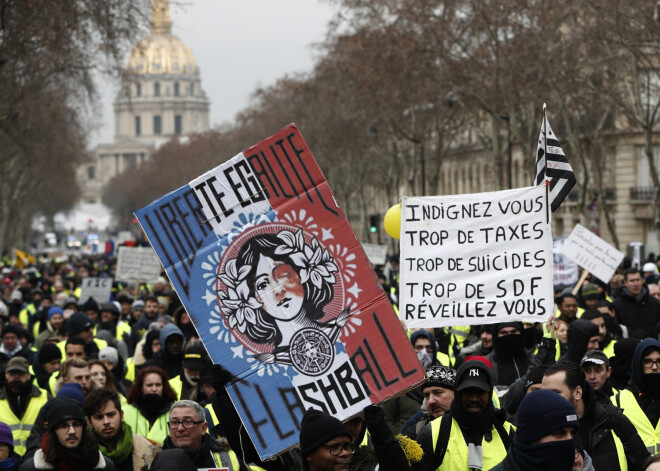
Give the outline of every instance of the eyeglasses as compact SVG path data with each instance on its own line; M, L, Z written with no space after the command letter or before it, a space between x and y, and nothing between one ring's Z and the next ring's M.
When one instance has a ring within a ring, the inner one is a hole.
M205 421L195 421L191 419L187 419L182 421L177 420L173 420L168 422L168 425L170 429L177 429L181 424L186 429L191 429L194 425L203 423Z
M660 358L655 360L651 359L644 359L642 360L643 366L647 367L651 367L654 365L660 368Z
M339 456L343 451L347 451L351 454L355 453L356 446L351 442L347 442L342 444L340 443L329 445L325 445L325 448L327 448L332 456Z
M63 423L59 424L54 427L57 430L68 430L71 426L75 429L82 428L83 424L81 422L75 421L77 422L69 423Z

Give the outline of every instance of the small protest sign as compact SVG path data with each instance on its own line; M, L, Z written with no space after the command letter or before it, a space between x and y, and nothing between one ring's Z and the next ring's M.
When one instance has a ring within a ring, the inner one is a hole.
M435 327L517 321L543 322L552 312L553 301L552 270L552 236L548 220L545 188L540 186L488 193L446 196L405 198L403 204L401 237L400 278L400 316L408 327Z
M81 286L80 300L82 304L91 297L98 303L104 303L110 301L111 292L113 280L112 278L86 277L82 279Z
M386 245L371 244L367 243L363 243L362 246L365 252L370 263L374 265L384 265L386 261L387 249Z
M152 247L119 247L116 274L116 278L123 281L137 280L142 281L152 281L159 277L162 270L162 266Z
M575 285L578 281L578 265L572 260L565 256L562 252L567 237L558 237L553 239L553 266L554 272L553 283L555 287L560 285L567 286Z
M380 402L418 385L426 376L414 351L347 220L337 205L330 188L296 126L290 126L135 213L164 266L171 281L190 316L212 360L237 377L226 388L261 458L268 458L297 444L301 420L307 408L320 409L344 421L362 411L366 405Z
M586 270L594 275L602 281L609 282L625 255L580 224L577 224L564 244L562 251L565 256L571 259Z

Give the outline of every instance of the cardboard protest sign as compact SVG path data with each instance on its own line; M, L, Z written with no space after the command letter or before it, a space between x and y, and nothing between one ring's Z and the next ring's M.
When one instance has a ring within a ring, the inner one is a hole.
M575 285L578 281L578 265L562 253L567 237L558 237L553 239L553 267L554 273L553 282L554 286L564 285L565 286L570 286Z
M97 302L102 303L110 301L113 279L111 278L85 277L82 279L81 286L80 300L82 304L91 297Z
M623 259L625 255L616 249L592 232L580 224L577 224L564 244L562 251L565 256L573 260L579 265L594 275L602 281L609 282L612 276Z
M123 246L119 248L117 266L115 275L117 279L125 281L131 280L150 281L154 280L159 277L162 270L161 264L152 247L125 247Z
M323 410L344 420L361 412L366 405L377 403L420 384L425 374L384 292L378 286L377 279L304 140L293 124L137 212L136 214L213 360L239 377L226 388L261 458L268 458L297 444L302 416L308 407Z
M387 249L386 245L371 244L367 243L363 243L362 246L364 250L369 261L374 265L384 265L386 261Z
M400 271L400 315L408 327L435 327L517 321L543 322L552 312L553 302L552 234L548 220L545 188L540 186L498 192L448 196L404 198L402 212Z

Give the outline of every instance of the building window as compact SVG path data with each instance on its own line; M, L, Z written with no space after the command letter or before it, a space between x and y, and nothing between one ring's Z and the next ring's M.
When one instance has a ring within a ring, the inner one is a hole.
M95 166L88 166L87 171L87 175L89 180L94 180L95 178Z
M190 84L190 96L194 96L194 84L192 81Z
M154 134L157 135L162 135L161 116L157 115L153 117L153 124Z
M160 97L161 93L160 92L160 84L159 82L155 82L154 85L154 96L156 97Z
M182 133L182 119L181 115L175 115L174 126L176 136Z
M175 82L174 85L174 96L180 96L180 89L179 82Z
M140 83L136 83L136 96L139 97L141 96L141 85Z
M136 136L140 136L141 134L141 118L138 116L137 115L134 119L135 123L135 134Z

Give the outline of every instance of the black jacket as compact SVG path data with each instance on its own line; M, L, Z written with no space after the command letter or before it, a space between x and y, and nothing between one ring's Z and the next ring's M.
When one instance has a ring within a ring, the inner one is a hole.
M494 385L497 386L501 385L508 386L512 384L518 379L525 375L529 367L538 366L544 364L550 364L554 363L556 343L554 339L544 338L536 354L532 350L526 351L517 356L504 358L494 351L485 357L491 361L493 367Z
M660 303L654 297L650 295L647 288L643 287L640 299L638 300L624 287L620 291L620 296L614 300L615 311L620 324L627 326L630 334L637 330L642 330L650 337L654 337L657 329L656 326L660 320Z
M195 453L188 453L197 468L217 468L229 463L224 463L224 461L228 461L227 448L222 446L218 441L212 438L209 434L205 434L202 440L201 448ZM168 435L163 444L163 450L174 449L175 447L170 436ZM214 452L220 454L223 463L216 463L213 456ZM247 469L241 464L241 470L247 471Z
M610 403L606 404L598 401L591 385L586 381L583 396L585 407L583 417L579 419L580 426L579 435L586 450L592 458L594 467L599 471L620 470L619 460L612 431L616 434L623 444L629 471L640 471L644 469L644 463L650 456L641 438L632 424L622 411Z

